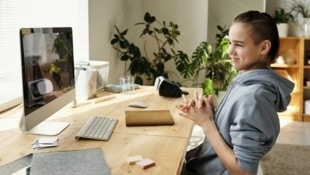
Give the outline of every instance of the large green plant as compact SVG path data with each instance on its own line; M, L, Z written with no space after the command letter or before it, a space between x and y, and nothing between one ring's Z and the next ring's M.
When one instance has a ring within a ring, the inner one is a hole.
M228 52L229 43L227 37L228 31L225 27L217 26L219 32L216 36L217 42L214 47L209 43L205 41L201 42L197 47L193 53L191 59L190 59L182 53L180 51L180 56L176 58L176 62L177 68L181 74L184 78L189 79L193 82L193 86L201 86L205 95L216 94L220 91L225 91L236 73L231 63L230 58ZM199 77L201 71L205 71L205 81L201 84L198 83Z
M206 80L207 80L204 84L204 94L208 95L213 93L218 94L219 91L226 91L226 90L236 73L235 69L233 67L228 53L229 41L227 38L228 33L228 29L224 28L220 26L217 26L219 33L216 35L217 41L216 45L214 49L209 55L206 66ZM213 89L213 91L209 91L211 85ZM213 83L210 85L209 83L209 82ZM207 81L210 80L212 81Z
M141 33L140 37L148 36L156 42L156 46L153 50L152 55L147 55L146 51L147 43L145 42L143 50L145 54L143 55L140 48L135 44L127 39L126 36L128 29L122 30L122 31L115 25L116 32L113 36L111 43L114 49L119 52L121 61L125 61L125 74L128 70L129 73L135 77L135 83L144 84L144 80L150 81L151 85L157 76L163 76L168 78L168 72L165 68L165 63L176 58L178 56L183 56L181 51L177 53L173 48L175 44L180 33L178 29L178 25L172 22L166 23L165 21L161 22L158 21L155 16L153 16L147 11L144 16L144 21L142 22L136 23L136 25L144 25L144 28ZM129 67L127 64L129 61Z
M135 44L129 41L126 37L128 29L121 31L115 25L116 32L111 40L111 44L116 51L120 54L120 59L125 62L125 72L129 71L131 75L135 75L135 83L144 84L145 79L153 83L156 77L161 76L168 78L168 75L175 72L169 72L165 70L165 64L170 60L174 61L177 70L181 75L185 81L177 83L183 86L186 81L192 82L192 87L203 87L205 95L216 93L221 90L226 90L227 87L235 73L234 69L233 69L227 52L228 46L228 41L225 37L228 33L228 29L217 25L219 32L216 36L217 42L214 48L209 42L204 41L199 44L190 57L187 54L180 50L176 51L173 49L179 35L178 25L172 22L166 23L165 21L161 22L158 21L155 16L150 15L147 11L144 16L144 22L135 23L138 25L145 25L140 37L148 36L156 42L156 46L151 56L148 56L145 51L145 56L141 54L141 49ZM201 75L201 71L206 71L204 74L205 78L205 82L199 84L199 75ZM145 42L143 50L146 50L146 44Z

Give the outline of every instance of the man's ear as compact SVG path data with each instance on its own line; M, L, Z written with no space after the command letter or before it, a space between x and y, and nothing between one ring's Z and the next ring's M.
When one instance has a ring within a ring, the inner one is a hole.
M269 50L270 52L271 46L271 42L268 40L264 40L261 44L261 54L265 54L264 55L268 54Z

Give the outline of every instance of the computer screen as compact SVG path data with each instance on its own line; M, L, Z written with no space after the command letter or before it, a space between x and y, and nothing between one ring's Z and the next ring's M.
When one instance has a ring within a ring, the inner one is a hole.
M23 96L23 113L20 124L20 129L28 133L48 135L56 135L59 133L69 125L68 123L54 122L48 122L45 120L69 103L75 100L75 84L74 67L73 44L73 33L71 27L58 27L56 28L20 28L21 59Z

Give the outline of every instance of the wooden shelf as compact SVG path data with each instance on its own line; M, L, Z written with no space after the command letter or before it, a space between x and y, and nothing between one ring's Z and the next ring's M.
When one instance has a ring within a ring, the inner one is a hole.
M303 121L308 122L310 122L310 115L308 114L303 114Z
M310 87L305 85L305 79L310 79L310 66L305 59L305 52L310 49L310 42L309 38L295 37L284 37L280 39L279 56L283 56L285 61L286 58L295 58L295 64L271 64L271 66L277 73L286 78L289 79L295 83L295 88L291 96L292 98L287 111L278 114L280 117L287 118L298 121L310 121L310 114L308 115L304 114L304 101L310 99Z
M299 68L300 66L296 64L278 64L275 63L270 65L272 68ZM310 66L309 67L310 69Z

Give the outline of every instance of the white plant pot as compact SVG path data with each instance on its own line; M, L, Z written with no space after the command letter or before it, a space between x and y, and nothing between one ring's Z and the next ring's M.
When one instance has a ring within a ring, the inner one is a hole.
M291 23L293 31L291 32L293 32L293 36L304 37L309 37L310 35L310 29L309 31L310 26L309 22L310 20L309 18L305 18L299 17L298 19L297 17L295 21Z
M278 25L277 23L278 32L280 37L287 37L288 35L288 26L290 26L286 23L279 23Z
M305 37L310 37L310 18L304 18L304 25L303 23L304 27L304 33Z

